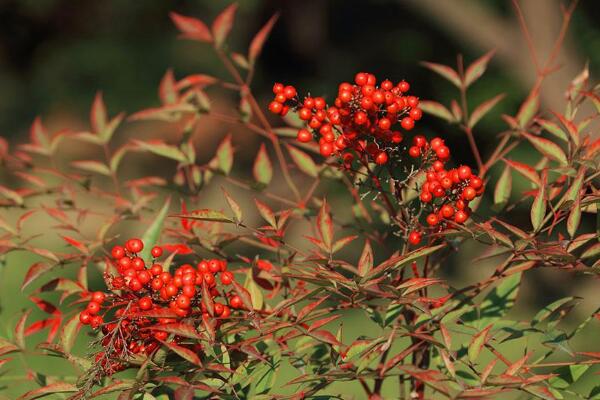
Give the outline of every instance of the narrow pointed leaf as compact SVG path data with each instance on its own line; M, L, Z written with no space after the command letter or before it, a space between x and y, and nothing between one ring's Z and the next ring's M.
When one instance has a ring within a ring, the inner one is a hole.
M176 26L182 33L184 38L192 40L196 40L202 42L212 42L212 36L207 26L201 21L195 18L186 16L174 12L170 12L170 16L172 20Z
M421 65L438 74L446 79L459 88L463 85L462 84L458 73L448 66L435 63L427 62L422 62Z
M256 181L266 186L269 184L273 176L273 168L272 163L267 153L265 144L262 143L254 163L253 168L253 174Z
M212 25L212 33L216 47L222 47L222 46L230 32L232 28L237 8L237 4L233 3L224 10L217 16Z
M251 42L248 53L248 57L250 64L255 64L256 60L261 52L265 42L269 35L274 25L278 18L278 14L274 14L268 21L254 37Z
M478 79L482 76L486 69L489 62L494 55L496 50L492 50L473 62L465 71L465 86L468 87Z

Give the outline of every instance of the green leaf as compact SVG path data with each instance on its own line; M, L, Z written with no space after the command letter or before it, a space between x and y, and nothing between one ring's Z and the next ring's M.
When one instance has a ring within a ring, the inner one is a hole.
M310 156L306 153L300 150L295 147L290 145L286 145L287 150L300 171L312 177L318 177L319 170L316 164Z
M449 122L456 122L456 118L454 116L445 106L440 103L434 101L426 100L421 100L419 103L419 108L421 108L424 112L429 114L440 118Z
M250 295L253 307L253 309L257 310L261 310L264 303L263 294L259 287L256 283L253 278L252 271L250 268L246 274L246 278L244 283L244 287Z
M256 181L266 186L271 182L273 175L273 168L272 163L267 153L265 144L262 142L253 166L253 174Z
M469 360L472 364L476 361L483 347L487 341L489 332L493 325L489 325L473 337L469 345L467 351Z
M546 211L545 188L543 184L539 188L538 192L534 199L531 209L530 215L533 228L536 232L541 228L545 215Z
M555 374L558 374L558 376L550 378L548 382L553 387L557 389L565 389L567 388L579 380L584 373L589 369L590 365L580 364L581 365L573 364L575 365L563 366L551 372Z
M422 62L420 64L448 80L458 88L462 88L462 84L458 73L451 68L445 65L435 63L427 62Z
M359 260L358 267L358 272L359 276L363 277L372 270L373 266L373 252L369 240L367 239L364 246L363 251Z
M230 174L233 164L233 147L231 141L231 136L229 133L223 140L220 144L217 149L217 157L219 169L226 175Z
M430 254L446 246L443 244L432 246L420 248L406 254L392 257L379 265L364 277L360 282L363 283L381 276L389 270L399 268Z
M161 209L152 221L152 223L147 229L143 235L142 240L144 244L144 247L140 254L140 257L145 260L150 259L150 253L151 249L155 246L160 236L163 227L164 221L167 215L169 209L170 203L170 197L165 202Z
M531 94L524 102L521 106L518 112L516 117L519 127L524 128L529 124L537 112L540 105L539 94L537 91Z
M70 353L74 345L81 326L79 319L79 315L77 312L62 328L59 339L61 347L65 353Z
M575 236L581 220L581 210L580 201L578 198L573 205L568 217L567 222L567 230L571 238Z
M495 50L492 50L473 62L467 69L465 73L465 87L469 87L473 83L482 76L485 71L490 60L495 54Z
M222 189L223 193L230 208L234 215L235 221L237 222L241 222L242 220L242 211L239 205L229 194L223 187Z
M521 132L521 135L528 139L533 146L541 153L545 156L558 162L564 166L568 165L568 160L565 153L558 145L551 141L525 132Z
M273 211L269 206L262 202L257 199L255 199L255 203L260 214L266 222L268 222L271 227L276 228L277 228L276 218L274 213Z
M26 346L25 341L25 332L26 322L28 317L32 310L30 309L23 313L19 319L15 327L14 332L14 340L16 344L20 349L25 350Z
M479 121L482 118L496 105L505 97L505 94L500 94L478 105L473 111L469 119L468 124L471 128L475 126Z
M541 186L541 180L535 169L526 164L521 163L516 161L504 159L504 162L523 176L533 183L538 187Z
M13 190L1 185L0 186L0 195L8 199L13 201L16 205L21 205L25 202L24 201L23 197Z
M482 327L492 323L505 315L514 305L520 286L522 274L523 273L519 272L502 279L498 285L493 290L488 293L479 306L479 310L474 309L463 315L462 320L475 323L477 327Z
M141 150L148 151L154 154L167 158L175 160L179 162L185 162L186 160L185 154L179 150L176 146L166 144L166 143L160 140L145 141L134 140L134 144Z
M79 161L75 161L71 162L71 165L76 168L89 172L92 172L107 176L111 176L111 172L108 166L103 163L98 161L88 160L83 160Z
M535 120L542 128L556 137L566 142L569 140L567 135L556 123L546 120L540 118L536 118L536 120Z
M499 208L504 207L509 201L512 188L512 176L510 166L506 165L495 187L494 196L494 204Z
M330 214L329 207L325 199L324 199L321 207L317 217L317 228L321 239L330 253L331 253L333 241L333 222Z
M194 220L199 220L215 222L234 223L234 221L223 213L219 211L208 209L201 209L199 210L194 210L192 214L180 214L172 215L172 217L183 218Z

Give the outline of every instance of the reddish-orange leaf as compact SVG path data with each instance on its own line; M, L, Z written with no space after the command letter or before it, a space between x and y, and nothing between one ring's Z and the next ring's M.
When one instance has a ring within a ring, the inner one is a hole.
M163 77L159 86L159 96L163 104L173 104L177 102L178 98L178 94L175 87L175 80L174 75L172 69L168 69Z
M250 63L254 64L262 49L264 44L270 33L274 25L278 18L278 14L274 14L269 20L254 37L251 42L248 55Z
M182 37L187 39L194 40L202 42L212 42L213 38L207 26L203 22L198 19L191 17L185 16L171 11L170 16L172 20L176 26L182 33Z
M301 321L302 320L307 316L322 303L326 300L327 300L328 296L326 296L322 298L305 306L298 312L297 317L297 321Z
M45 262L37 262L30 266L26 274L21 287L21 290L23 290L29 285L45 273L50 270L56 265L52 264L49 264Z
M105 105L102 96L102 92L97 92L93 102L90 114L90 121L92 129L94 133L99 133L103 132L106 127L107 117L107 113Z
M176 83L176 90L182 90L194 86L201 88L203 88L214 83L219 82L217 78L208 75L202 74L196 74L190 75L185 77Z
M427 68L443 77L459 88L463 85L462 84L458 73L451 68L445 65L435 63L427 62L421 62L421 64Z
M237 4L233 3L222 11L215 19L212 25L212 32L216 46L220 48L223 44L232 28L237 8Z
M338 341L334 335L328 331L324 330L319 330L315 331L309 332L309 335L322 342L330 344L336 346L340 346L343 344L342 343Z
M539 188L541 184L541 180L535 169L526 164L521 163L516 161L504 159L505 163L507 164L533 183Z
M61 235L61 236L65 241L85 254L89 254L89 251L85 245L79 241L75 239L65 235Z
M319 234L321 239L325 245L329 252L331 252L333 241L333 224L332 220L326 200L324 199L317 218L317 226Z

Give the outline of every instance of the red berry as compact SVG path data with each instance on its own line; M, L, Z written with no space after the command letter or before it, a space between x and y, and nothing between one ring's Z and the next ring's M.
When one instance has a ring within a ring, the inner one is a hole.
M421 152L419 147L415 146L413 146L409 148L409 155L414 158L415 158L419 157Z
M289 85L284 88L283 93L287 99L291 99L295 97L297 93L296 89L293 86Z
M163 249L160 247L158 246L154 246L151 251L151 255L155 258L161 257L163 253Z
M428 203L432 201L432 196L430 192L422 192L420 196L421 201L425 203Z
M390 129L391 125L391 121L387 118L381 118L378 122L379 129L386 130Z
M444 142L442 138L436 137L437 138L433 138L430 143L431 148L435 151L444 145Z
M439 219L437 215L432 213L427 216L426 220L429 225L434 226L438 224L439 223Z
M102 304L104 301L106 297L105 293L104 293L100 291L97 291L93 293L91 297L91 300L99 304Z
M469 186L465 187L462 193L462 198L468 201L473 200L476 196L476 191L473 187Z
M149 310L151 309L153 304L152 299L148 296L144 296L146 297L142 297L138 302L138 305L141 310Z
M190 307L191 301L190 303L190 299L188 296L181 294L183 295L179 295L176 300L176 303L179 308L186 309Z
M368 81L368 74L364 73L357 73L355 77L355 82L357 85L362 86L366 85Z
M454 217L455 222L459 223L460 224L464 223L468 218L468 214L461 210L460 210L458 211L457 211Z
M155 278L151 281L151 288L156 291L158 291L163 287L164 283L159 277Z
M156 276L160 275L163 271L162 265L158 264L154 264L150 269L151 274L155 276Z
M408 239L409 243L413 245L418 245L421 241L422 238L421 233L414 231L410 233Z
M475 189L479 189L483 187L483 184L482 179L476 176L475 176L471 178L469 185Z
M409 112L409 116L414 120L417 121L421 119L422 117L422 110L418 108L414 108Z
M227 271L226 271L222 273L220 277L221 283L225 285L230 285L233 281L233 275L231 272Z
M98 313L99 312L101 308L100 304L94 301L90 301L87 306L86 309L88 313L93 315Z
M112 248L111 254L114 259L120 259L125 256L125 250L122 246L118 246L118 245Z
M455 210L454 209L451 205L445 204L447 205L442 206L441 211L442 216L445 218L451 218L454 214Z
M84 310L79 315L79 319L81 323L85 325L89 324L92 317L92 316L88 311Z
M380 151L382 152L378 153L375 159L376 164L381 165L382 165L386 164L388 160L388 156L386 152L384 151Z
M412 130L414 127L414 121L412 118L408 117L404 117L401 121L401 125L403 129L408 130Z
M300 142L305 143L310 142L313 138L312 134L308 130L303 128L303 129L298 130L297 136L297 140Z
M237 295L232 296L229 303L231 307L238 309L243 307L243 302L241 298Z
M280 83L275 83L272 90L273 90L273 93L276 94L281 93L284 89L284 85Z
M165 293L170 297L171 297L177 294L179 290L178 289L174 284L167 284L165 287Z
M437 157L443 160L445 160L449 158L450 154L449 148L446 146L442 146L435 150Z
M132 278L134 279L131 279L128 285L128 286L133 292L138 291L142 289L143 287L142 283L136 278Z
M220 317L223 318L228 318L231 314L231 309L227 306L223 306L223 310Z
M127 241L126 246L127 250L131 253L135 254L140 252L143 250L144 246L143 242L140 239L134 238Z
M458 169L458 175L461 180L465 180L470 178L472 175L472 173L470 167L466 166L460 166Z
M269 111L275 114L280 114L283 108L283 105L280 103L276 101L272 101L269 105L268 107Z
M333 153L334 149L333 145L330 143L325 142L320 145L320 154L325 157L327 157L329 156Z
M137 275L137 278L143 286L144 285L146 284L152 280L152 275L146 270L142 270L144 271L140 271Z
M103 322L103 318L97 314L90 319L90 324L93 329L95 329L99 327Z
M416 135L413 139L413 144L418 147L424 147L427 143L426 139L424 136L420 135Z

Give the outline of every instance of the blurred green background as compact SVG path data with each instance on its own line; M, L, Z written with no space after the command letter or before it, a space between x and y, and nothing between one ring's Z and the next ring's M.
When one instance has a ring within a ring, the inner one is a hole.
M447 104L458 95L451 85L419 65L424 60L455 66L457 54L463 54L467 64L493 48L497 52L486 75L469 90L469 103L475 105L502 92L508 95L493 112L478 125L475 134L484 156L494 149L497 134L506 127L499 117L501 113L514 114L534 79L534 70L509 0L266 0L242 0L230 41L230 49L244 53L252 36L274 12L282 13L260 58L253 87L265 105L273 82L280 81L308 89L313 94L333 93L340 81L351 80L357 71L367 71L393 80L408 79L415 95ZM166 69L173 68L177 77L200 72L218 76L225 76L217 59L206 46L180 40L167 14L172 10L209 21L230 2L210 0L183 1L67 0L2 0L0 4L0 134L12 143L24 141L32 120L40 114L51 132L64 128L81 129L87 128L89 107L96 92L101 89L111 114L121 111L129 113L158 104L157 86ZM600 25L600 9L596 1L581 1L558 60L562 68L549 78L542 92L543 105L560 110L563 105L563 93L569 82L588 61L593 81L600 67ZM535 310L561 296L574 293L588 299L582 315L600 302L589 281L560 272L543 270L528 273L517 311ZM560 0L523 0L522 7L540 59L546 59L560 26ZM20 309L30 305L17 289L30 262L15 259L3 266L0 301L2 336L15 324ZM453 150L453 159L474 164L465 139L459 130L429 116L420 126L426 134L444 133ZM444 269L448 277L459 282L469 281L488 273L454 259ZM224 130L207 130L204 139L213 149ZM512 154L516 159L529 160L530 154L526 150ZM528 218L526 209L514 212L514 218ZM0 183L8 175L0 164ZM252 162L251 155L241 162Z

